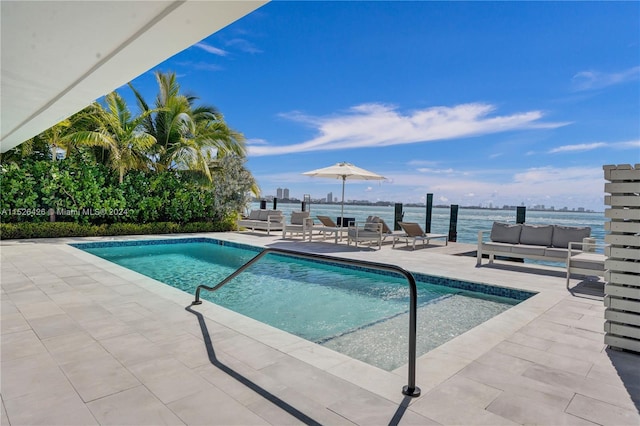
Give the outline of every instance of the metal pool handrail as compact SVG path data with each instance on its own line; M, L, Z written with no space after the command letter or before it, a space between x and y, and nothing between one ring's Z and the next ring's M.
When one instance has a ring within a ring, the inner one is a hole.
M415 385L416 365L416 340L417 318L417 288L415 279L411 273L398 266L367 261L347 259L334 257L312 253L307 253L281 249L271 248L266 248L219 283L212 287L204 285L199 285L196 290L195 299L191 305L197 305L203 303L200 299L200 291L203 289L210 291L215 291L222 287L249 267L266 255L272 253L301 258L317 259L339 264L348 265L360 265L377 270L397 273L404 276L409 283L410 288L409 343L408 366L408 385L403 387L402 392L406 396L416 397L420 396L421 390Z

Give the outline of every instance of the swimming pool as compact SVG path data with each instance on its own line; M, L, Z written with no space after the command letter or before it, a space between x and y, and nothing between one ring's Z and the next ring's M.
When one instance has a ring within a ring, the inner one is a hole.
M408 347L409 286L403 277L389 273L381 273L359 267L346 267L335 264L305 260L269 254L218 291L201 293L202 298L242 314L384 369L392 370L406 363ZM215 285L256 255L260 248L206 238L151 240L72 244L73 246L192 294L199 284ZM417 353L421 355L506 310L534 294L529 292L418 274L414 274L418 285L418 330Z

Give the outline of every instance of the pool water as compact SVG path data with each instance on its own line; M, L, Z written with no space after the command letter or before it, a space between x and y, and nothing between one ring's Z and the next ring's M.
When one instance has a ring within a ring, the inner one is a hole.
M406 363L408 350L408 316L410 293L408 284L403 277L329 264L269 254L216 292L201 291L201 297L224 307L386 370L392 370ZM171 244L127 245L123 242L110 247L108 243L76 244L83 250L192 294L200 283L213 287L257 254L257 250L218 244L216 240L178 243L174 240ZM520 300L498 297L425 282L423 275L418 282L418 330L417 352L421 355L517 304Z

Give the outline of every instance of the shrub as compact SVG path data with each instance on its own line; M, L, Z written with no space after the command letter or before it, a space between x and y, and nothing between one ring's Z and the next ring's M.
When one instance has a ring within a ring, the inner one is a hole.
M186 224L180 224L172 222L156 222L143 224L133 223L121 223L94 225L65 222L46 222L30 223L26 222L14 223L0 223L0 240L12 239L46 238L102 236L133 235L167 234L174 233L221 232L232 230L234 225L231 221L225 222L193 222Z

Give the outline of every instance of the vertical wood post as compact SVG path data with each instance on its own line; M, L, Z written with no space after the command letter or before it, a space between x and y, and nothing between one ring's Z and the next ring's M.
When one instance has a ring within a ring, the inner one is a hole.
M457 241L457 225L458 211L459 205L450 205L450 221L449 228L448 241L455 242Z
M395 203L394 216L394 226L393 224L394 231L400 230L401 228L398 222L402 222L403 220L403 204L401 203Z
M431 231L432 212L433 206L433 196L432 192L427 194L426 203L426 210L425 231L426 233L430 233Z
M517 224L521 224L525 223L526 217L526 207L524 206L517 206L516 211L516 222Z

